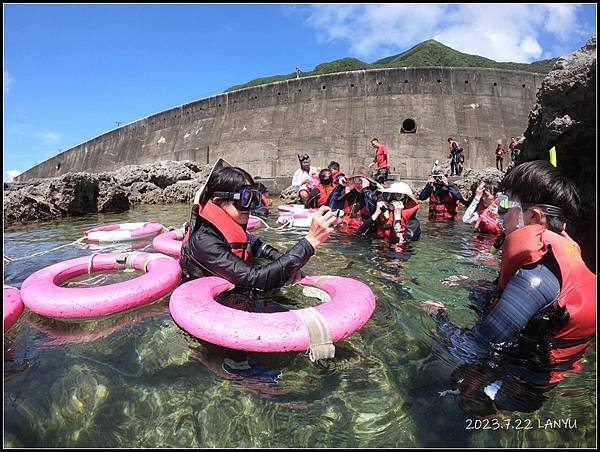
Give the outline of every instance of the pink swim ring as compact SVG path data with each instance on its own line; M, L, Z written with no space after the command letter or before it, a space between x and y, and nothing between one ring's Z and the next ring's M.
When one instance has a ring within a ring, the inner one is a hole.
M115 252L88 256L69 260L55 264L34 273L23 282L21 289L21 297L26 307L37 314L58 319L80 319L104 316L128 310L151 303L170 293L179 283L181 276L181 269L177 260L159 253L130 252L124 253ZM132 268L146 272L139 277L123 282L103 286L87 288L72 288L60 287L61 284L73 278L96 271L118 270Z
M176 323L187 332L198 338L214 344L233 349L258 352L283 352L308 350L310 346L309 332L300 317L293 311L270 313L255 313L238 310L220 304L214 299L217 295L233 287L231 283L219 277L204 277L187 282L176 289L171 295L169 305L170 312ZM376 306L374 294L366 284L353 279L335 276L306 276L298 284L317 287L328 293L331 301L309 309L316 309L326 321L333 342L341 341L360 329L370 318Z

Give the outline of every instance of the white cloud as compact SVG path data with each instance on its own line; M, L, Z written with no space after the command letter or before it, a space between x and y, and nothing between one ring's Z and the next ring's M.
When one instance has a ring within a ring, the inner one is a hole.
M6 95L9 91L11 87L14 83L14 78L10 75L8 71L4 70L3 87L3 93Z
M541 33L550 33L555 40L565 41L581 34L576 15L581 5L565 4L417 4L406 4L336 5L310 5L307 24L318 31L317 37L323 41L343 40L349 43L351 51L359 57L376 59L398 53L432 37L448 46L465 53L476 54L499 61L530 62L545 57L549 49L543 49L541 43ZM548 45L557 45L554 41Z
M549 32L554 34L559 40L564 41L568 38L571 31L577 26L576 13L581 6L573 4L546 4L548 18L547 18L544 29Z
M8 170L4 173L8 176L4 178L6 182L10 182L14 179L12 178L19 176L21 173L21 171L17 170Z

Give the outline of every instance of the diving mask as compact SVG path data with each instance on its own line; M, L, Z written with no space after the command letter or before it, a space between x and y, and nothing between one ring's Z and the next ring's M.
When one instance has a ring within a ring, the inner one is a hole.
M258 190L254 189L249 184L241 187L239 192L214 192L213 196L218 197L224 200L233 200L234 205L239 209L247 211L255 209L261 205L261 194Z

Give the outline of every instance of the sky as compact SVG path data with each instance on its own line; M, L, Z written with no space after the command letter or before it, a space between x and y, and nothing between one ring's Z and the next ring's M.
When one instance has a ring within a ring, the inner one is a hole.
M4 181L64 151L116 128L162 111L221 93L230 87L261 77L293 73L296 66L307 72L319 64L347 57L355 57L369 63L404 51L428 39L434 39L458 51L479 55L499 61L528 62L561 56L581 48L596 31L596 4L227 4L50 4L5 4L3 8L3 145Z

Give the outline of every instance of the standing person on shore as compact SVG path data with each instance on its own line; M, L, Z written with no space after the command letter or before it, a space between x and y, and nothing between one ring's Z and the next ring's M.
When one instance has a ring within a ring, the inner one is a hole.
M500 170L501 171L503 171L503 156L505 155L506 151L502 146L501 144L498 144L496 150L495 149L496 161L496 168Z
M520 152L519 145L519 144L515 137L511 137L511 142L509 145L511 161L514 164Z
M384 144L380 143L378 138L373 138L371 141L371 145L375 148L376 152L375 156L373 160L369 165L370 168L373 164L377 164L377 171L375 175L375 180L383 185L389 174L390 163L389 156L389 150Z
M451 172L450 176L460 176L461 170L460 163L460 157L462 152L462 148L458 145L459 144L450 137L449 136L448 140L450 150L449 155Z

